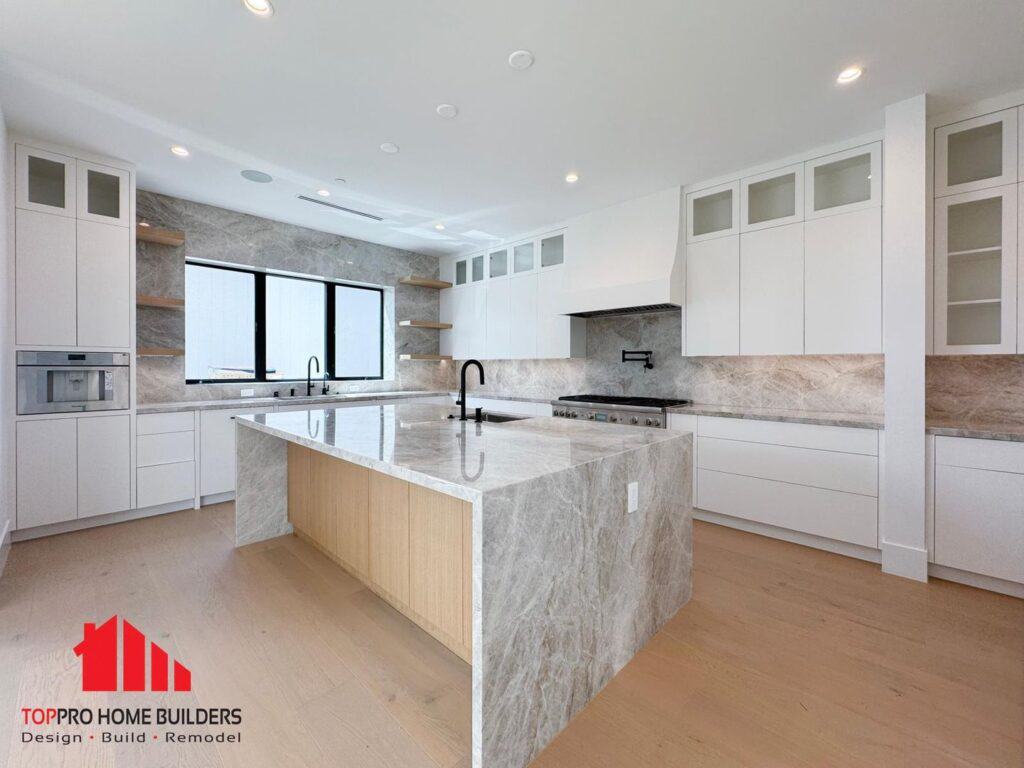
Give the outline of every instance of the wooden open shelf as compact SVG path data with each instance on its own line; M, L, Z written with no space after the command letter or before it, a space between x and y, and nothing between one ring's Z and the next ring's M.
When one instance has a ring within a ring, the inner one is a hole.
M452 328L452 324L432 321L418 320L403 320L399 322L399 326L406 327L411 327L442 330L448 330Z
M185 303L184 299L156 296L137 293L136 302L137 306L143 306L170 309L184 309Z
M185 240L185 232L150 226L145 226L137 225L136 230L136 234L137 240L146 242L172 246L180 246L184 244Z
M409 285L428 288L439 289L452 288L452 283L440 280L430 278L413 276L400 278L399 283Z
M184 356L186 350L177 348L149 347L141 346L137 348L137 356L158 357L177 357Z
M405 361L451 361L452 357L449 355L421 354L401 354L399 359Z

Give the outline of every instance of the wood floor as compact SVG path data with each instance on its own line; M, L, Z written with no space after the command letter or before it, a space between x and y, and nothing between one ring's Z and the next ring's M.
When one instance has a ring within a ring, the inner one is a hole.
M469 764L470 675L468 666L309 546L290 536L235 551L232 545L233 507L227 504L14 545L0 588L0 766L173 766L466 768ZM922 585L881 575L877 566L698 522L695 526L695 597L534 762L540 768L743 766L860 766L1020 768L1024 761L1024 602L940 581ZM214 746L147 744L22 745L16 715L20 706L133 705L243 707L242 743ZM86 621L101 621L118 612L192 669L193 694L81 694L78 660L71 651Z

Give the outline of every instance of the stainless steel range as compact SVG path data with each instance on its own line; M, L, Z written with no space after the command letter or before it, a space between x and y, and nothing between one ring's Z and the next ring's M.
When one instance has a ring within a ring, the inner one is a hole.
M592 421L661 428L667 428L667 408L690 404L690 400L637 397L628 397L597 395L565 396L551 402L554 417L585 419Z

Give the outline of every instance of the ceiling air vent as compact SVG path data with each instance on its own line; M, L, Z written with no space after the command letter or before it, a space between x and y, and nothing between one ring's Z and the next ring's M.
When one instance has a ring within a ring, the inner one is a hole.
M638 306L617 308L615 309L571 313L572 316L578 317L589 318L651 313L667 312L680 310L680 306L668 303L663 303L659 304L643 305Z
M349 208L319 199L315 199L304 195L297 195L298 199L310 203L312 203L339 211L345 213L355 215L375 221L383 221L383 217L360 211Z

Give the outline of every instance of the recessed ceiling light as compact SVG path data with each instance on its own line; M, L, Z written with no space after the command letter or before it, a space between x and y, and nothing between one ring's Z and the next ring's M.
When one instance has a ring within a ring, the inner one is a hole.
M269 183L273 181L273 177L266 173L257 170L249 169L241 171L241 176L250 181L257 183Z
M455 105L444 103L446 104L441 104L436 107L436 111L439 116L446 119L454 119L458 114L458 109Z
M442 223L438 223L434 225L435 230L439 231L443 231L445 229L445 225Z
M188 157L190 153L188 149L183 146L179 145L172 145L169 150L175 155L181 157Z
M524 50L517 50L510 54L508 58L508 63L511 68L515 70L525 70L532 66L534 62L534 56L530 51Z
M318 195L325 198L330 196L330 191L326 189L320 189L316 191Z
M399 152L399 146L391 142L385 142L380 145L380 150L385 153L390 154L395 154Z
M862 74L863 70L858 66L852 66L843 70L837 77L837 83L844 84L850 83L858 79Z
M574 184L578 182L579 178L578 174L574 172L569 172L565 177L565 181L570 184Z
M243 0L243 5L255 15L264 16L269 16L274 13L274 9L270 1L271 0Z

